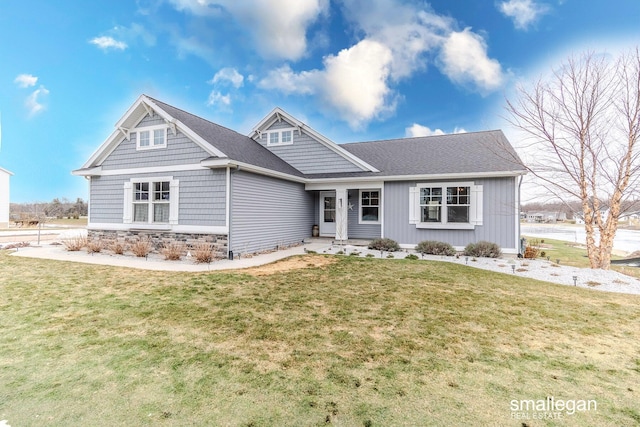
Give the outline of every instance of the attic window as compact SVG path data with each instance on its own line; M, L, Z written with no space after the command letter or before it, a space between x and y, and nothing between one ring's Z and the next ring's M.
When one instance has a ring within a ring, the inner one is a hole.
M164 124L160 126L147 127L135 129L137 133L136 144L136 150L144 150L162 148L166 148L167 144L167 128Z
M267 146L288 145L293 144L293 133L294 129L279 129L281 130L269 131L266 133L267 137Z

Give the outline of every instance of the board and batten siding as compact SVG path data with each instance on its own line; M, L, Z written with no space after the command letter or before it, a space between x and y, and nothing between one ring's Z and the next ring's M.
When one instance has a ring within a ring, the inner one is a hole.
M195 171L185 171L162 173L123 175L92 177L90 184L90 209L89 214L91 223L123 224L124 183L129 182L131 178L140 178L170 176L179 181L179 203L178 224L182 225L203 226L226 226L226 173L225 169L219 170L202 169Z
M503 250L518 251L515 246L516 238L516 177L502 178L474 179L474 184L483 186L483 224L469 230L443 229L421 229L409 223L409 188L416 185L416 182L386 182L384 193L384 214L385 224L384 231L385 237L395 240L401 244L413 245L425 240L434 240L448 243L458 248L480 241L488 241L498 244Z
M312 215L314 210L313 195L309 192L305 191L304 184L292 182L242 171L231 171L231 222L230 249L235 253L250 253L263 250L274 249L278 246L296 244L311 236L314 219Z
M300 134L297 128L293 132L293 144L283 145L275 145L267 146L267 132L280 129L292 128L294 126L283 120L273 124L268 130L262 133L262 137L256 141L276 155L300 171L305 174L343 172L359 172L363 170L313 138L303 131Z
M202 160L210 156L207 152L179 131L175 135L171 129L167 129L167 144L166 148L160 148L140 150L136 150L136 143L138 135L137 129L132 129L129 140L123 138L122 142L115 149L102 163L102 170L108 170L145 167L191 164L197 164ZM165 124L164 120L157 116L150 117L148 115L135 127L138 128Z

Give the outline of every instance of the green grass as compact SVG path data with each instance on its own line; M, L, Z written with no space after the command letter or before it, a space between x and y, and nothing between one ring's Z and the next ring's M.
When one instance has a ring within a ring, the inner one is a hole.
M207 274L154 272L11 257L0 251L0 417L13 426L126 425L204 425L257 426L523 425L521 420L512 420L509 404L512 399L596 399L598 412L580 412L557 421L525 420L526 425L637 425L640 387L640 297L601 292L544 283L448 263L337 257L334 264L260 276L239 272Z
M552 262L559 260L561 265L565 265L583 268L590 268L589 260L587 256L586 248L582 245L570 242L545 238L543 239L524 236L530 245L533 242L544 242L541 246L540 250L545 252ZM611 269L636 278L640 278L640 268L615 265L611 265ZM621 259L624 257L613 255L612 260Z

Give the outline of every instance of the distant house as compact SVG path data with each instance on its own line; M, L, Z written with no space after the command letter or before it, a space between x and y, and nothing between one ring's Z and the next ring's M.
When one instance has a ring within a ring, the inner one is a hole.
M89 235L122 240L144 235L158 242L176 239L186 242L205 241L214 243L220 254L254 252L299 243L312 235L312 230L317 228L319 235L338 240L389 237L409 248L424 240L446 241L460 250L469 243L484 240L499 244L505 253L517 253L519 246L519 179L526 172L502 131L493 131L343 144L337 144L278 107L255 126L249 135L243 135L142 94L116 124L114 131L82 167L72 173L88 178L90 184Z
M567 217L565 212L551 211L542 211L538 212L527 212L525 216L527 223L552 223L560 221L566 221Z
M10 177L14 174L7 170L0 167L0 228L4 228L8 227L9 222L10 200Z

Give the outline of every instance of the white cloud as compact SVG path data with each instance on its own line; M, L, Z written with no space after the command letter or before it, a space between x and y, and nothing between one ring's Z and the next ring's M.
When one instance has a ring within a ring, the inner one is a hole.
M431 136L444 135L447 133L442 130L438 128L434 130L426 126L415 123L411 126L406 128L405 131L405 137L416 137ZM466 129L456 127L452 133L456 134L461 133L466 133Z
M20 74L15 78L14 83L15 83L21 88L25 88L35 86L39 78L30 74Z
M224 95L218 91L213 90L209 95L207 103L207 106L217 106L221 107L225 109L229 108L231 104L231 99L230 94Z
M29 112L29 116L33 116L45 109L45 106L42 102L42 98L48 96L49 92L50 91L43 86L41 86L29 95L25 101L25 105Z
M235 68L225 67L218 71L214 76L209 82L211 84L223 84L230 83L233 87L238 88L243 85L244 78Z
M103 36L99 37L95 37L88 42L95 45L99 48L106 51L110 49L119 50L124 50L129 46L124 42L115 40L113 37L107 36Z
M352 128L358 128L368 121L386 111L395 109L395 105L388 103L392 91L387 84L393 57L389 48L382 44L374 41L365 39L349 49L342 50L338 55L325 58L324 86L322 93L326 102L338 110L345 118Z
M322 72L319 70L303 71L299 73L294 72L289 65L284 65L269 72L266 77L258 82L258 86L264 89L277 90L287 95L293 94L310 95L315 94L321 86Z
M504 1L498 5L498 9L506 16L512 19L516 28L519 29L526 30L529 26L533 24L543 15L549 11L549 7L543 4L537 3L533 0L510 0L508 1Z
M234 0L170 0L178 10L185 11L202 16L216 16L223 19L227 16L222 12L227 12L237 20L245 30L250 32L257 46L259 54L266 57L296 60L304 56L307 48L307 28L322 15L327 13L329 4L328 0L255 0L250 2Z
M482 37L472 32L468 28L460 32L452 32L447 38L440 53L441 69L453 82L465 86L470 85L484 94L498 89L504 82L504 76L499 62L488 57L486 43Z
M259 82L259 86L266 89L276 89L286 94L319 95L329 107L338 112L342 118L354 128L360 127L370 120L394 108L391 90L386 83L389 77L392 58L391 51L384 45L375 41L365 39L348 49L341 50L336 56L331 55L324 58L324 70L315 70L296 73L287 65L270 72L267 77Z

